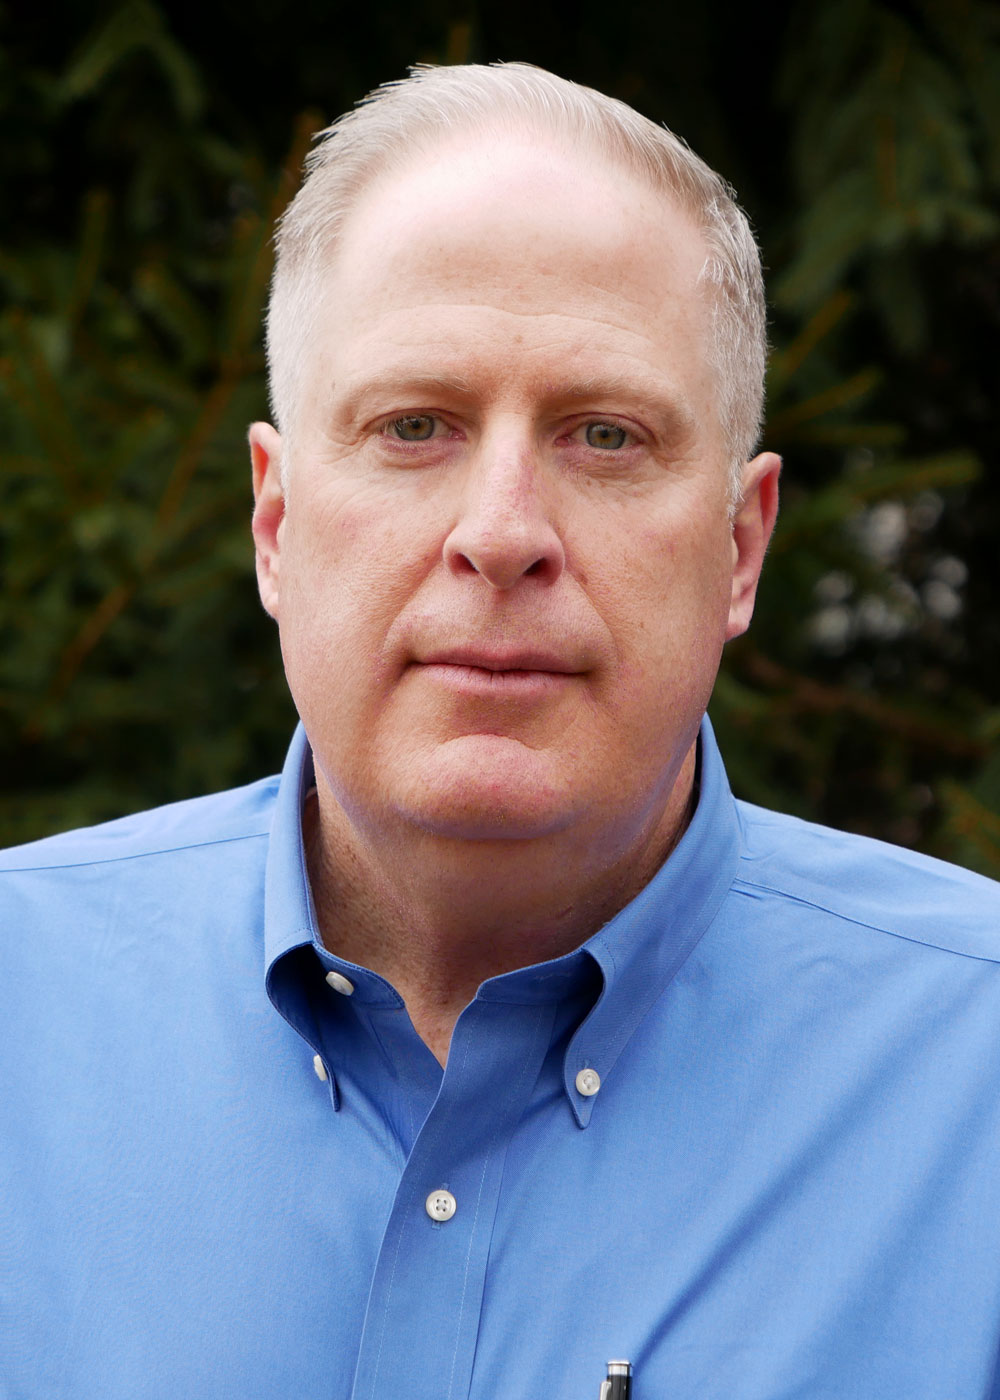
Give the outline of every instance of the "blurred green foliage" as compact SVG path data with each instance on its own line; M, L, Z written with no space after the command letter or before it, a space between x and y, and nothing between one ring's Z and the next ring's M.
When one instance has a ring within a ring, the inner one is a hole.
M293 721L272 626L256 604L250 544L245 425L267 412L260 330L274 221L295 187L311 131L410 62L523 57L620 96L676 129L735 182L763 237L774 307L767 444L786 456L784 508L751 635L732 647L712 707L736 791L754 800L934 851L1000 875L1000 709L995 688L1000 625L992 596L1000 494L995 468L996 344L1000 321L1000 21L989 0L927 0L907 5L838 0L750 13L713 0L700 7L509 4L495 14L449 3L385 4L363 15L304 0L291 23L263 0L208 6L112 0L87 11L63 1L17 24L0 8L0 176L6 194L0 214L0 746L4 777L0 840L13 841L259 776L278 764Z

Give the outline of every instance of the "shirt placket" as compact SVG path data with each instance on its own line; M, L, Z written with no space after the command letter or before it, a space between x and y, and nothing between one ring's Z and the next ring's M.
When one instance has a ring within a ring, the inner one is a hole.
M491 1242L508 1145L529 1102L551 1039L555 1008L551 1004L513 1005L477 999L466 1009L456 1028L441 1089L409 1153L395 1196L375 1267L355 1376L352 1400L458 1400L469 1395Z

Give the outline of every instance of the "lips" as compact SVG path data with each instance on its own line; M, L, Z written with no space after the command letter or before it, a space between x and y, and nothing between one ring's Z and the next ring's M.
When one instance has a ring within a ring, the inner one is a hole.
M434 650L417 658L418 664L429 666L448 666L499 674L512 673L546 673L560 675L578 674L585 668L563 655L540 649L485 648L475 646Z
M540 647L484 646L480 644L433 648L418 653L410 665L410 672L442 695L449 695L464 707L471 704L474 714L489 715L492 725L499 704L503 713L523 713L525 705L530 709L555 702L578 684L587 669L564 651Z

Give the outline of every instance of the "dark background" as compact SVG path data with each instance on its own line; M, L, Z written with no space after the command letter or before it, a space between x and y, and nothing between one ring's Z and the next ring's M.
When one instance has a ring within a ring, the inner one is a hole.
M294 189L310 132L411 63L524 58L620 97L675 129L733 182L760 235L770 275L773 349L766 444L785 454L784 509L751 635L732 647L711 708L738 795L947 856L1000 875L1000 784L996 570L1000 499L996 446L1000 300L1000 7L982 0L888 4L817 0L807 6L641 3L345 4L183 3L24 4L0 6L0 652L0 839L8 842L257 777L279 765L292 723L273 626L257 605L251 571L246 424L267 413L260 334L273 222Z

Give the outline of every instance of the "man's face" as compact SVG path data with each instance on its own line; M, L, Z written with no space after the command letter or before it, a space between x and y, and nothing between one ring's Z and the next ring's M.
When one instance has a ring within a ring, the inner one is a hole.
M285 495L277 474L278 438L265 424L253 429L259 579L265 606L278 620L288 682L315 752L318 776L357 830L419 830L442 837L520 839L563 834L612 860L655 837L691 750L726 638L746 627L770 519L777 459L759 458L749 466L747 503L734 526L728 508L724 452L707 353L708 313L696 284L706 250L688 215L588 152L566 152L542 137L446 146L372 186L350 218L324 289L320 332L302 372L303 389Z

